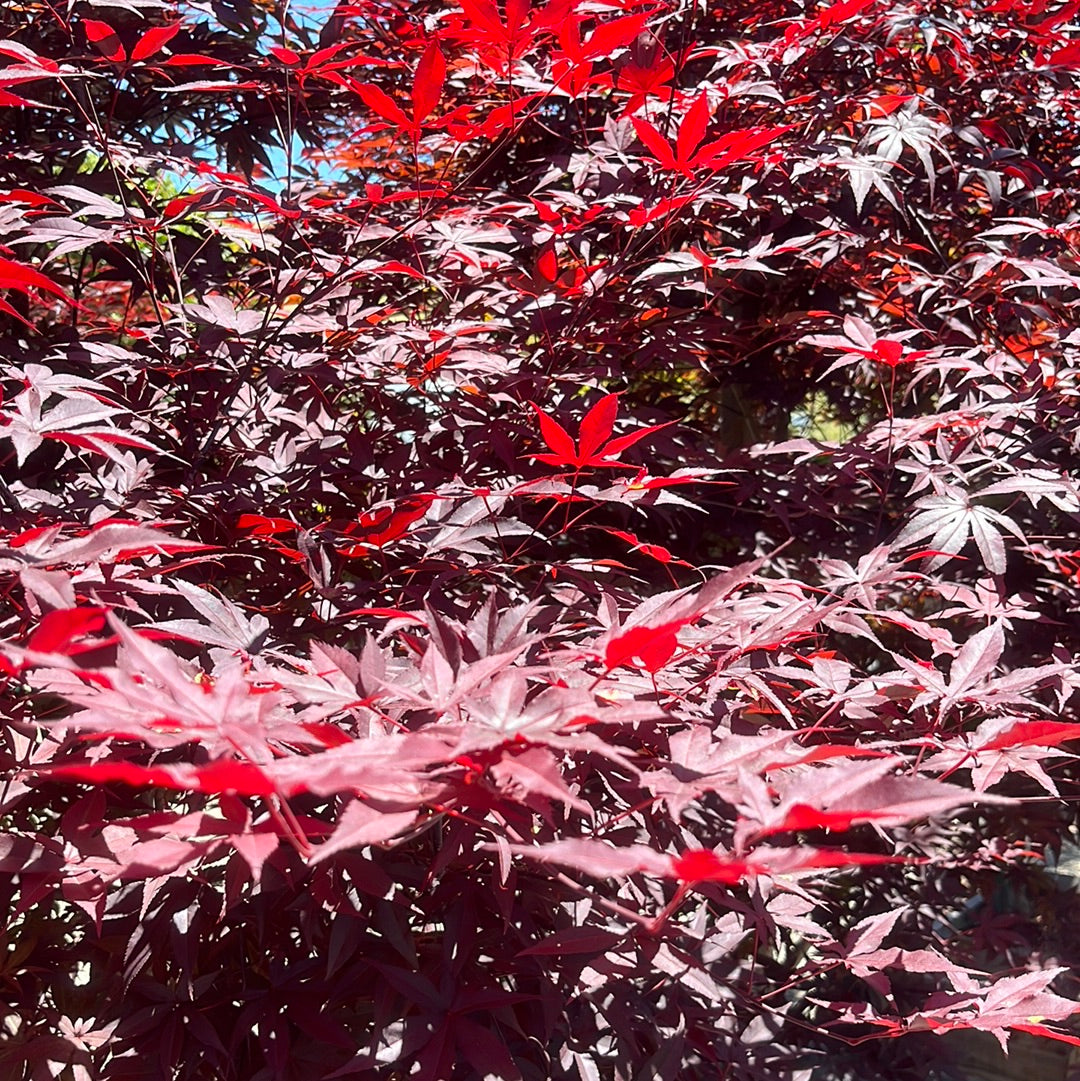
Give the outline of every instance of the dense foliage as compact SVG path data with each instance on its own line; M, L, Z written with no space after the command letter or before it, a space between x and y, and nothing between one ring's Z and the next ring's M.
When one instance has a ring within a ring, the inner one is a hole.
M0 583L3 587L0 895L9 913L0 954L0 1070L5 1078L434 1081L947 1078L955 1029L1073 1042L1067 1019L1080 1010L1074 829L1078 690L1080 303L1080 4L1075 0L840 0L549 0L365 0L307 12L275 0L25 0L0 5Z

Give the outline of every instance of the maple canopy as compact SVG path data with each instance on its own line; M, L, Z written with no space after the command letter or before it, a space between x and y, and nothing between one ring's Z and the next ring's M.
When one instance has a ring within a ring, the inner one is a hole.
M194 1081L618 1081L940 1081L965 1074L963 1029L1005 1049L1078 1044L1077 836L1080 657L1080 259L1080 5L1074 0L822 0L371 0L305 7L279 0L22 0L0 6L0 519L0 901L9 913L0 954L0 1076L15 1079Z

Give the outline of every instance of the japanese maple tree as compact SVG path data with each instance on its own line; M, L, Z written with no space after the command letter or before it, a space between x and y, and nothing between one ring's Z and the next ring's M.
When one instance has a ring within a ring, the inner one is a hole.
M963 1030L1000 1045L1080 1046L1076 872L1080 655L1080 258L1080 5L1069 0L697 2L685 0L370 0L304 9L274 0L76 0L65 7L25 0L0 7L0 676L0 896L9 911L0 958L0 1073L11 1078L421 1081L946 1079L960 1067Z

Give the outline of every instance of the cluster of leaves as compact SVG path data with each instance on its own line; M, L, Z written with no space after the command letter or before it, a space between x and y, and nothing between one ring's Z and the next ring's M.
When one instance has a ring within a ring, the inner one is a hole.
M0 894L9 912L0 955L0 1064L5 1077L223 1079L867 1079L950 1077L948 1033L963 1029L1076 1043L1075 829L1080 651L1080 333L1072 324L1080 286L1080 4L1061 2L570 0L365 0L304 13L284 2L25 1L0 8L0 572L1 576Z

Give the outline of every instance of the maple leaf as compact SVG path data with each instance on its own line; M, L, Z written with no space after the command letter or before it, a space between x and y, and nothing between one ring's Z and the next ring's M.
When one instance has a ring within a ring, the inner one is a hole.
M1007 1037L1010 1030L1020 1031L1079 1046L1080 1038L1050 1027L1046 1022L1060 1022L1080 1012L1080 1004L1049 991L1051 981L1066 971L1063 967L1028 972L1020 975L999 977L982 993L949 996L949 1001L940 1007L922 1010L907 1018L906 1027L910 1030L929 1030L940 1034L960 1029L975 1029L991 1032L1005 1050L1009 1049Z
M642 845L632 845L616 848L593 839L570 839L537 846L510 845L511 852L533 861L564 865L594 877L623 877L643 873L674 880L689 886L710 882L732 886L757 875L776 876L850 867L910 862L902 857L803 847L775 848L759 848L741 857L734 857L715 849L689 848L676 855L666 855Z
M845 831L860 823L873 823L881 827L902 825L916 819L950 810L973 800L974 794L965 789L926 778L894 776L895 761L885 759L871 762L848 762L804 771L774 782L781 798L779 803L739 807L747 816L736 828L736 840L757 839L777 833L813 829ZM999 802L999 797L981 797L992 802Z
M687 562L676 558L665 546L642 542L632 533L626 531L613 529L606 529L605 531L632 546L633 550L637 551L663 564L673 563L685 566L691 566Z
M648 626L633 627L608 642L603 653L606 668L611 669L627 663L636 658L640 659L647 670L655 672L663 668L674 654L678 646L677 632L688 623L689 618Z
M935 150L951 161L950 157L942 142L942 135L947 129L941 124L918 112L918 101L910 100L900 111L868 121L869 130L863 139L866 144L875 148L878 159L891 165L899 161L905 149L913 150L923 166L930 190L930 198L934 197L936 174L930 150Z
M556 466L569 466L576 472L591 468L638 468L616 459L618 455L644 438L669 426L672 422L647 427L625 436L611 438L618 407L618 394L609 394L596 403L580 422L578 445L558 422L534 403L530 403L538 418L542 436L551 453L530 455L534 460Z
M526 53L540 34L546 31L550 34L569 13L570 3L550 3L538 11L532 11L532 0L504 0L504 16L492 0L460 0L463 15L450 32L456 40L479 48L492 69L501 73Z
M917 332L911 331L902 331L886 336L879 336L874 327L858 316L846 316L843 323L844 335L814 335L803 339L806 343L841 350L844 355L826 370L828 374L859 359L870 360L881 364L888 368L895 368L901 364L913 363L929 355L930 350L906 350L905 341Z
M712 116L707 95L701 94L694 101L685 114L679 128L674 147L650 121L637 117L633 118L634 127L639 137L663 168L691 178L697 169L719 170L738 161L744 160L756 151L770 144L787 131L791 130L791 126L746 129L733 131L710 143L701 146Z
M1002 531L1010 533L1026 544L1023 533L1013 520L1004 514L991 508L972 503L970 494L955 488L937 494L921 497L915 504L916 513L895 538L894 547L905 547L930 537L929 546L936 554L931 557L927 567L933 570L961 551L970 538L974 540L987 570L994 574L1004 574L1007 563Z
M646 601L630 616L622 627L615 629L606 636L603 658L607 671L631 663L638 658L647 670L654 673L660 671L670 660L678 648L678 631L696 621L725 596L744 582L763 565L764 559L738 565L712 579L694 594L683 590Z
M648 99L663 90L675 75L675 65L669 57L662 55L651 57L632 58L619 66L615 86L621 91L628 92L630 96L623 111L624 117L633 115Z
M382 507L362 512L356 523L350 524L343 531L341 554L349 558L366 558L375 549L380 549L392 542L408 535L409 527L424 517L436 497L431 494L421 494L404 500L394 505Z

